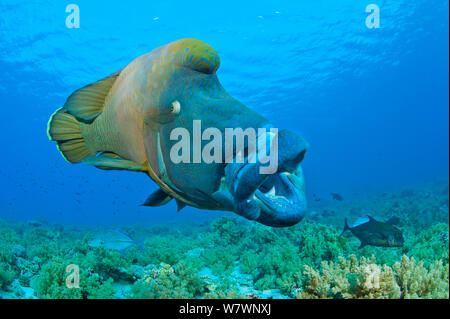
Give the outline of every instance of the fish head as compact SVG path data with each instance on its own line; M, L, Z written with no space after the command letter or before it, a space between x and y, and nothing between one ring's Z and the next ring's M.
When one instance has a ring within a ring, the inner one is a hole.
M404 240L402 232L399 229L395 228L394 229L394 230L388 234L387 239L387 243L389 247L402 247L404 243Z
M144 143L149 164L164 190L169 190L173 196L192 206L208 209L232 211L242 216L270 226L287 226L295 224L302 219L306 210L306 204L303 173L300 166L308 146L304 139L292 131L275 129L271 123L264 116L249 108L226 92L218 80L216 73L220 63L220 59L216 51L208 45L195 39L182 39L155 50L148 62L150 71L145 81L145 89L149 96L143 108L144 120ZM242 133L243 138L241 145L230 130L237 134ZM272 161L266 155L276 154Z
M402 247L404 243L404 239L402 233L399 229L391 227L389 227L389 228L373 234L369 237L371 238L366 241L373 245L377 246L386 247Z

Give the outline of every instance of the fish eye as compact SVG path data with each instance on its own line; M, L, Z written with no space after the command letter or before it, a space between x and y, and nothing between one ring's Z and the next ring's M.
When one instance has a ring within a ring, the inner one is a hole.
M170 107L170 112L173 114L179 114L180 110L181 110L181 106L179 102L176 100L173 102L172 103Z

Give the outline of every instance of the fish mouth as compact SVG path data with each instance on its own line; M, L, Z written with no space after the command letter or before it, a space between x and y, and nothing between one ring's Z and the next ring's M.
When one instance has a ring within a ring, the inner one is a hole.
M301 139L293 138L289 134L287 138L279 133L279 146L283 148L283 140L288 140L288 146L292 150L279 152L279 161L277 170L272 174L261 174L259 169L262 166L258 163L245 163L241 164L233 163L227 164L225 168L225 175L218 192L214 194L219 201L226 202L230 210L248 219L253 220L268 226L277 227L284 227L291 226L301 221L305 215L306 209L306 199L303 172L300 166L308 145Z
M276 227L282 227L294 225L303 219L306 211L306 201L304 187L303 175L300 168L294 173L284 172L276 174L267 179L270 180L263 184L255 190L252 198L257 204L260 209L260 215L257 220L263 224Z

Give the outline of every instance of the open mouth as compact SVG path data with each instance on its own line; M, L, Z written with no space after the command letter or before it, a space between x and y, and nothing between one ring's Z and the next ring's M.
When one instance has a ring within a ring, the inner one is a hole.
M239 195L245 194L248 195L243 198L246 202L245 206L238 205L236 213L245 215L251 211L252 207L254 210L252 218L261 223L274 227L283 227L293 225L297 223L304 217L306 209L306 204L303 174L299 165L294 172L280 172L265 177L261 184L253 180L245 180L245 174L239 174L234 182L235 188L235 194L238 198L234 200L239 200ZM249 166L248 170L252 169Z
M274 227L284 227L293 225L302 220L306 211L306 203L303 173L300 165L306 152L308 145L302 138L290 131L282 130L276 136L278 141L267 144L272 152L274 144L277 152L275 170L271 173L261 173L261 167L268 168L259 161L250 161L247 157L243 163L232 162L227 164L218 191L212 194L214 199L228 209L248 219L257 221L263 224Z
M261 210L262 217L268 220L271 219L274 223L277 219L280 224L275 226L286 226L295 224L303 218L306 207L306 203L304 193L303 175L300 170L297 170L298 177L295 173L282 172L276 174L269 179L269 181L260 186L254 193L253 198L258 204Z
M272 174L260 174L260 163L228 164L225 170L225 175L228 182L228 187L233 197L233 210L240 215L250 219L256 220L260 223L274 227L283 227L293 225L297 223L304 217L306 209L306 203L303 174L300 164L304 157L306 150L303 140L300 140L296 143L291 143L287 145L283 145L284 149L279 151L279 161L277 171ZM280 139L282 143L281 138L287 139L281 135Z

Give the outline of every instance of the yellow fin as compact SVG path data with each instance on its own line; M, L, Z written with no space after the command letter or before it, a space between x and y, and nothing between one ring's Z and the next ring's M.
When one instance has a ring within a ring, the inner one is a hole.
M113 153L105 152L98 156L90 156L83 159L82 162L86 164L94 166L101 169L110 170L122 170L141 171L139 172L145 171L145 173L147 169L146 165L136 163L136 162L124 159Z
M60 108L52 115L48 123L47 131L49 139L57 142L57 147L58 149L66 160L71 163L79 163L84 158L94 154L87 148L81 133L78 120L73 116L65 111L64 109Z
M71 114L80 120L88 122L93 120L103 111L105 99L107 96L112 86L119 75L121 71L118 71L103 79L88 85L72 93L66 101L63 107L66 110Z

